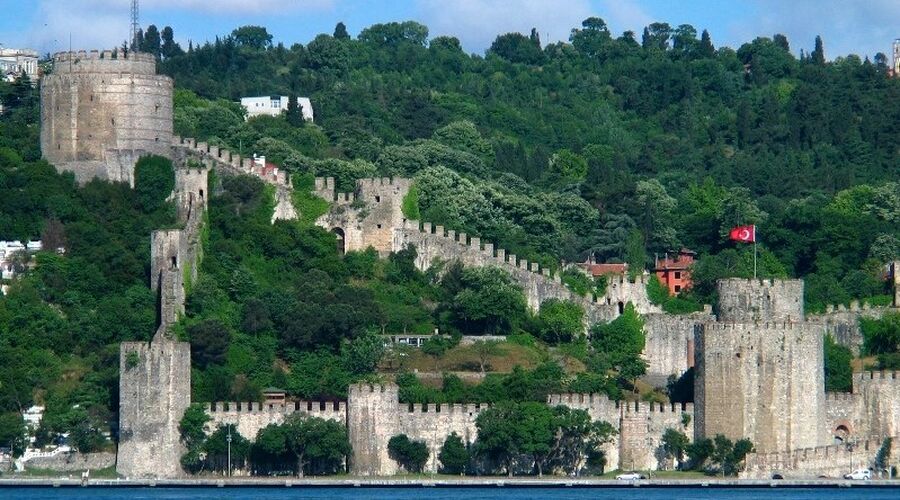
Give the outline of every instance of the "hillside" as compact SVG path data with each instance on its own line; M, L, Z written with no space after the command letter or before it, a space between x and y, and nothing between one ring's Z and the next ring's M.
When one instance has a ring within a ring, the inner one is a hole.
M716 278L752 275L752 250L726 241L733 224L759 224L761 275L804 277L809 310L857 299L885 301L884 263L900 257L900 80L887 78L884 65L851 57L826 63L815 50L801 61L792 56L783 37L757 39L734 51L686 29L653 25L641 43L628 36L614 37L595 17L573 32L572 43L543 46L518 34L500 35L486 56L466 55L454 38L428 39L426 27L411 22L371 26L355 37L321 35L305 45L273 46L265 29L247 27L200 47L159 49L160 69L176 79L175 132L250 155L258 152L289 171L298 187L318 176L335 176L340 190L353 190L357 178L404 175L415 179L415 195L405 208L419 218L483 238L551 269L562 261L624 261L643 270L654 257L686 246L700 253L687 303L713 302ZM178 334L192 343L194 401L258 400L264 387L277 386L300 398L342 399L351 381L397 378L403 401L462 401L541 400L553 392L604 392L616 398L639 397L641 319L630 312L609 325L594 325L592 341L581 338L581 310L565 302L528 312L520 289L502 271L452 266L442 274L416 271L410 251L380 260L370 251L337 255L334 236L309 221L271 223L272 191L256 178L213 176L200 279L192 284ZM116 431L118 343L151 337L156 320L153 294L148 290L150 230L174 225L174 209L165 199L172 186L171 164L155 157L139 166L136 188L96 181L81 187L40 159L37 91L19 82L0 86L7 112L0 116L0 239L43 239L46 248L65 247L65 253L43 252L0 302L0 418L15 420L18 412L37 402L48 407L41 440L71 431L84 451L109 445L102 433ZM309 95L315 108L315 125L285 117L244 120L237 97L270 94ZM430 334L436 328L453 337L433 339L406 360L385 359L379 333ZM489 372L480 385L468 385L452 374L424 383L406 370ZM509 334L503 345L457 346L460 335ZM849 366L849 352L833 363Z

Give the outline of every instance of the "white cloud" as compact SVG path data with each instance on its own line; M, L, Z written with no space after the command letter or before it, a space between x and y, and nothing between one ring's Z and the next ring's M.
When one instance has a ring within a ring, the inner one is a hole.
M580 25L582 20L592 15L589 0L562 0L558 1L528 0L493 1L489 0L417 0L417 8L420 19L430 27L430 36L451 35L459 38L468 51L481 51L488 47L498 34L510 32L520 32L528 34L533 27L538 29L544 43L568 39L571 29Z
M798 53L801 48L808 52L813 49L815 35L821 35L824 41L826 55L828 59L853 53L871 57L878 52L889 53L892 40L900 34L897 22L900 17L900 3L896 0L868 0L864 2L841 0L756 0L758 15L751 19L738 19L730 26L729 37L735 44L749 41L758 36L771 36L776 33L782 33L788 36L793 52Z

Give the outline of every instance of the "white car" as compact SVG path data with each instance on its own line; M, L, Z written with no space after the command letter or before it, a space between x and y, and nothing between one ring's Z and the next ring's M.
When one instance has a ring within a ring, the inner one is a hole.
M844 475L844 479L857 480L871 480L871 471L867 469L858 469L848 474Z
M620 480L630 481L642 479L641 475L635 472L629 472L631 473L626 473L615 476L615 479Z

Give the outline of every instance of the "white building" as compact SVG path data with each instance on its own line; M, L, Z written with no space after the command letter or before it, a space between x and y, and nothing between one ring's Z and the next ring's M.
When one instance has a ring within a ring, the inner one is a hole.
M15 240L13 241L0 241L0 279L5 280L13 280L18 272L14 257L15 253L24 252L31 254L42 250L42 241L30 241L23 244L21 241ZM5 282L0 285L0 291L4 294L8 291L8 286Z
M40 76L38 61L38 54L36 51L24 49L12 49L0 48L0 76L7 81L14 81L24 71L33 82L37 82Z
M244 107L247 112L247 118L264 115L273 116L277 116L288 110L289 96L261 96L259 97L247 97L241 98L240 104ZM313 109L309 98L305 97L298 97L298 103L301 107L303 119L312 123L314 118Z

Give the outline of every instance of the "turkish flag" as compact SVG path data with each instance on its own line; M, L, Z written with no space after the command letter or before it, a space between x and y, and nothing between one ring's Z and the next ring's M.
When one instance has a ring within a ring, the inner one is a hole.
M739 226L732 229L729 236L731 240L747 243L756 242L756 230L755 225L747 225L745 226Z

